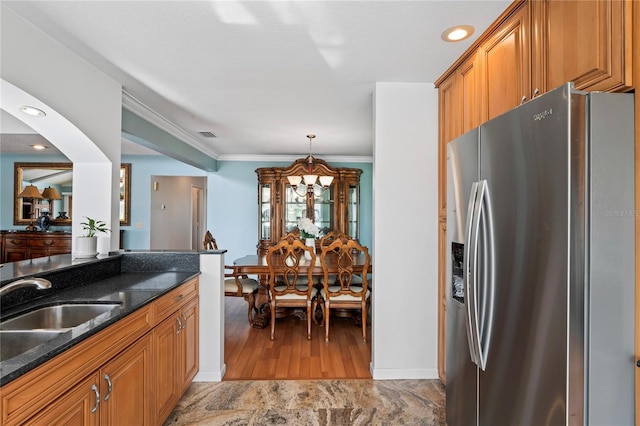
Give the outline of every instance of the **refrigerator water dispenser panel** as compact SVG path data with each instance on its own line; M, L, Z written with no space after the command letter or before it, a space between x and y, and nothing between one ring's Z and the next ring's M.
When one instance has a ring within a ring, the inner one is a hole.
M463 271L464 249L464 244L452 242L452 287L451 285L453 299L460 301L458 302L464 303L464 290Z

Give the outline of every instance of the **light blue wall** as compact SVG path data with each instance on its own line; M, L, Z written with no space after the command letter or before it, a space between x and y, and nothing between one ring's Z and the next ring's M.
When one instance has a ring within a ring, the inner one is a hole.
M213 174L164 156L122 156L122 163L131 163L131 226L121 226L124 233L123 241L125 249L149 249L150 233L149 229L150 215L151 176L207 176L207 227L214 235L220 248L227 249L226 262L229 263L241 256L255 253L258 233L257 177L255 170L260 167L289 166L292 162L264 162L218 161L218 171ZM69 161L63 156L21 155L0 155L0 198L2 205L0 211L0 229L23 229L24 226L13 226L13 163L33 161ZM361 183L360 242L365 245L372 248L372 163L343 163L331 162L333 167L352 167L362 169ZM52 227L56 230L71 229L66 227ZM142 223L142 228L136 228L136 223ZM162 232L161 228L155 232Z

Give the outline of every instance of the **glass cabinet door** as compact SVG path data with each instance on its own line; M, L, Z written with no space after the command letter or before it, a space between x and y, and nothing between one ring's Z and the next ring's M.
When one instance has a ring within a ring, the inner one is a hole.
M261 184L260 187L259 210L261 216L259 221L260 225L260 239L265 240L270 239L271 235L271 218L272 214L271 207L271 184Z
M335 228L334 193L334 186L331 186L329 189L320 195L314 197L314 222L319 229L321 235L326 234Z
M355 239L359 239L359 186L349 185L348 202L348 235Z
M306 216L306 211L307 207L305 195L301 196L295 192L289 184L286 184L285 193L285 210L284 217L285 233L289 233L295 228L297 228L297 220Z

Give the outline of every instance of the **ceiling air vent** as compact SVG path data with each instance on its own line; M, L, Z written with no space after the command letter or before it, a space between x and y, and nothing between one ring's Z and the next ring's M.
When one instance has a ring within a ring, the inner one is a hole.
M218 137L212 132L208 131L202 131L198 132L201 136L209 138L214 138Z

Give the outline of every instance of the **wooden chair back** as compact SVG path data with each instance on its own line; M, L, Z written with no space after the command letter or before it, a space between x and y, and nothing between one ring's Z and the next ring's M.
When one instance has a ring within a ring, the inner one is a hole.
M367 311L370 293L367 275L371 260L367 247L361 245L353 239L338 238L329 245L323 248L319 259L323 270L323 289L321 293L324 304L323 311L323 319L325 326L325 341L329 341L329 332L330 308L351 309L361 310L362 336L363 340L366 344L366 333ZM361 266L354 267L354 255L361 253L365 260ZM327 260L331 256L331 263L337 265L337 273L330 274Z
M212 235L208 229L205 234L203 243L205 251L206 250L211 249L215 250L219 250L215 239Z
M331 297L335 297L344 294L360 297L365 295L368 288L368 281L367 274L371 260L367 247L361 245L356 241L352 239L347 240L341 239L337 239L332 243L323 249L320 258L320 263L323 269L323 284L326 293ZM335 274L335 281L330 281L326 260L327 256L336 256L338 268L337 274ZM365 258L363 265L354 269L354 265L353 256L360 251ZM359 287L357 292L352 292L351 287L352 283ZM340 288L330 292L328 286L336 286Z
M277 307L297 307L306 308L307 316L307 338L311 340L311 305L318 291L312 284L312 270L317 258L312 247L305 246L300 240L291 238L282 240L273 246L269 247L266 257L269 273L269 293L271 313L271 340L274 340L276 312ZM301 274L300 269L301 265L308 266L306 274ZM305 259L305 253L309 256L311 260ZM300 279L306 276L306 280Z
M322 249L329 246L332 243L338 239L348 240L352 238L348 235L336 230L332 230L320 238L320 248Z
M306 274L301 275L299 271L300 265L315 265L316 257L313 248L305 246L301 240L297 239L283 239L277 244L269 248L266 259L269 269L269 283L270 291L273 295L280 296L288 294L296 294L300 295L311 294L311 289L306 287L307 282L312 282L312 267L308 268ZM302 281L304 292L299 289L302 276L308 279ZM305 252L309 254L311 260L305 259Z

